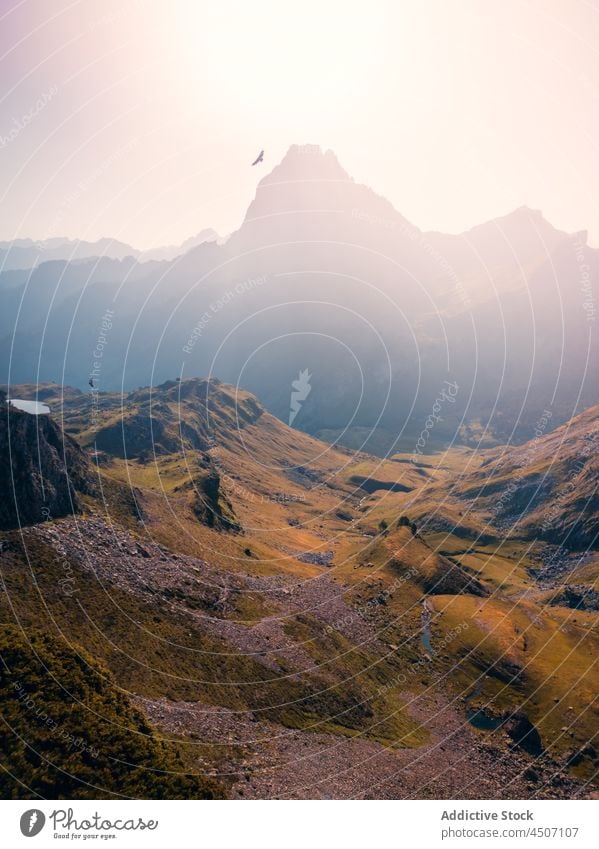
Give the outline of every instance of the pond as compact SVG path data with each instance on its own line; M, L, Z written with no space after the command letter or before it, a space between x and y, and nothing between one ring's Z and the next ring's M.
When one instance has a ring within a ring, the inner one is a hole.
M432 656L435 653L432 647L430 626L427 622L423 627L420 637L420 641L422 646L427 653Z
M467 715L467 719L472 726L480 730L491 731L495 731L502 726L505 721L501 718L490 716L483 708L468 708ZM482 689L484 677L481 677L477 682L471 693L465 699L466 705L479 695Z
M423 603L423 607L421 617L421 622L420 643L426 653L432 657L435 653L432 647L430 625L432 617L432 613L425 600Z
M504 721L503 719L491 716L482 709L469 709L467 714L468 722L474 727L480 730L495 731L503 725Z
M10 405L20 410L33 415L46 415L50 413L50 408L46 405L40 402L30 400L14 399L9 400Z

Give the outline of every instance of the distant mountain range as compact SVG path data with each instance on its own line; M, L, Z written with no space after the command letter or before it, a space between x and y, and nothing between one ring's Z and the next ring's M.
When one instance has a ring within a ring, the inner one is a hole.
M270 411L288 422L293 383L302 372L310 376L293 427L385 453L410 448L425 431L427 451L454 438L470 444L530 439L540 413L550 408L552 428L599 400L599 367L593 289L599 273L599 251L588 247L585 233L569 234L556 230L538 211L523 208L457 236L423 232L406 220L387 200L349 178L332 152L310 145L291 147L281 163L261 181L241 227L224 242L208 240L171 259L149 264L132 256L43 262L33 270L0 274L4 305L0 321L0 379L4 382L56 381L86 388L90 375L102 391L158 384L174 375L211 375L255 393ZM437 403L447 382L456 389L451 402Z
M55 237L41 240L21 239L0 242L0 271L30 270L45 262L53 260L73 262L100 257L120 260L131 256L139 262L171 260L200 244L207 241L218 241L220 237L214 230L207 229L189 238L179 245L171 245L142 251L116 239L106 238L91 242L84 240Z

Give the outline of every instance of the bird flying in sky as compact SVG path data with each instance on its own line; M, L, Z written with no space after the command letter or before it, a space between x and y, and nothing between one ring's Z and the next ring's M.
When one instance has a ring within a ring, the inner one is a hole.
M252 166L254 166L263 161L264 155L264 150L261 150L258 156L252 164Z

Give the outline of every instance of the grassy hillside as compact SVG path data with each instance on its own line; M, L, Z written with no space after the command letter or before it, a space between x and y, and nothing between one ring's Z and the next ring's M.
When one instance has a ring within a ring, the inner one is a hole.
M2 798L196 798L210 799L222 796L223 790L215 780L188 774L180 753L161 743L143 715L116 685L108 670L77 645L71 645L49 633L35 628L25 633L16 627L3 625L0 630L2 662L0 669L0 709L3 727L1 751L0 794Z
M9 647L17 638L50 641L53 653L73 651L103 682L101 717L122 712L126 728L145 722L152 743L151 762L177 763L199 783L193 793L239 795L246 782L259 794L257 773L292 744L334 750L348 745L371 747L369 757L415 751L434 762L436 747L442 744L459 777L461 758L482 765L488 756L506 763L515 776L513 790L492 785L488 795L528 792L520 780L534 758L538 775L558 776L534 791L549 799L582 788L595 774L597 716L593 694L598 687L596 609L576 603L575 598L593 599L599 568L592 558L549 567L545 542L528 539L526 529L504 535L500 521L491 520L493 493L483 491L498 460L496 453L463 449L414 464L400 454L388 461L328 445L292 429L264 411L253 397L216 381L189 380L119 396L99 396L92 411L89 396L47 389L45 397L85 452L98 489L80 494L79 514L4 535L0 555L4 591L0 599L0 618ZM434 713L450 711L456 734L441 744ZM53 780L27 771L25 761L11 750L26 784ZM471 723L472 712L480 711L498 726L494 732ZM535 756L522 743L522 726L539 741ZM184 784L138 791L185 795ZM463 792L452 783L449 794Z

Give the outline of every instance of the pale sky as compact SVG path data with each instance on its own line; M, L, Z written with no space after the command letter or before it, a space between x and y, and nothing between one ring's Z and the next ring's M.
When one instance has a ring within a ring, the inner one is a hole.
M333 149L349 174L387 197L400 212L421 228L459 232L524 204L541 210L554 225L569 231L589 229L591 242L599 246L599 2L582 0L360 0L213 2L186 0L1 0L0 17L0 238L65 236L92 239L110 235L142 248L180 241L209 226L224 234L238 227L260 177L276 164L291 144L313 143ZM260 148L267 150L261 169L248 167Z

